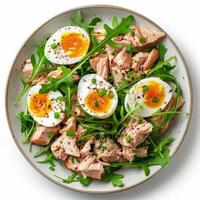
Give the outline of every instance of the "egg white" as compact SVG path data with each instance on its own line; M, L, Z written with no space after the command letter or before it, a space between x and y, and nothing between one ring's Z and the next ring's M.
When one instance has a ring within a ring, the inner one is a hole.
M118 103L118 98L117 93L115 89L111 84L106 81L100 76L96 74L89 74L84 76L83 76L79 82L77 91L78 99L79 103L84 110L90 115L100 119L104 119L109 117L112 115L116 108ZM97 90L102 88L104 88L107 90L112 91L113 95L113 97L111 100L111 105L110 109L106 112L97 113L88 108L84 101L87 95L91 93L92 91ZM92 83L93 78L94 79L96 79L96 83Z
M53 127L57 125L62 122L65 116L64 112L65 108L65 102L57 99L59 97L63 97L63 95L58 91L50 91L48 94L48 96L51 101L51 106L52 110L50 111L46 117L40 117L33 115L35 114L31 112L30 105L30 99L32 95L39 93L40 89L41 89L41 85L35 85L29 90L28 95L27 101L28 107L28 111L29 109L30 114L37 123L47 127ZM55 112L58 112L59 114L59 118L55 118L54 115Z
M133 86L129 91L126 96L124 102L126 111L133 110L134 110L137 104L141 105L141 107L137 112L136 114L139 116L144 117L148 117L152 116L155 112L163 110L169 102L172 96L173 91L170 85L159 78L155 77L150 77L152 78L147 78L143 79L135 84ZM152 81L158 82L159 84L163 86L165 94L165 98L163 103L159 106L155 108L151 108L147 105L144 103L144 99L142 86L147 85L148 85L149 82L153 82ZM136 91L136 88L142 88L140 89Z
M88 33L83 29L81 27L75 26L67 26L62 28L61 28L54 33L48 40L45 46L44 52L47 59L53 63L58 64L68 65L73 64L78 62L84 57L87 52L83 55L80 57L73 58L69 56L68 57L61 46L55 49L52 49L51 45L60 43L60 39L63 34L67 32L67 33L72 32L80 33L87 39L89 44L90 44L90 37Z

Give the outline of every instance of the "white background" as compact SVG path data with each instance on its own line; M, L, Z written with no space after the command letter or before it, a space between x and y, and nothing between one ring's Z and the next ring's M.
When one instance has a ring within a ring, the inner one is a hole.
M118 200L140 199L144 200L148 199L163 199L200 199L200 130L200 39L200 7L197 0L184 1L186 0L140 0L136 1L132 0L60 0L1 0L0 7L0 117L0 159L0 199L4 200L11 199L30 199L66 200L70 199L77 200L113 199ZM105 195L95 195L78 193L64 189L52 183L40 175L31 167L18 150L12 138L8 128L5 116L4 101L6 80L13 60L17 52L27 37L39 26L48 19L61 12L77 6L93 4L102 4L108 3L112 5L118 5L132 9L148 17L157 23L169 33L175 41L182 52L185 58L189 68L193 84L194 100L193 115L189 130L184 142L168 168L167 168L150 180L136 188L120 193Z

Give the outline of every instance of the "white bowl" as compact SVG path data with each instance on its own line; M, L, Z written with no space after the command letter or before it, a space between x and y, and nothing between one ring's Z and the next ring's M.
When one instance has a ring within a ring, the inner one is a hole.
M7 118L12 135L20 151L31 165L40 173L51 181L64 187L72 190L91 193L104 193L120 191L136 186L144 182L161 170L160 166L151 167L151 172L149 176L145 176L143 171L138 169L126 169L120 170L125 174L124 182L125 184L123 188L113 187L110 183L106 183L98 181L94 181L89 187L85 187L77 183L68 184L62 183L59 179L55 177L55 174L61 177L66 177L70 172L59 164L58 163L55 172L50 171L47 165L42 165L36 162L38 159L33 159L33 154L36 151L37 147L33 147L33 153L29 152L29 146L21 144L22 136L20 129L20 124L16 117L16 113L23 111L25 107L26 98L25 96L22 103L18 107L14 106L14 102L18 94L21 87L19 79L19 74L21 70L22 63L33 53L35 46L50 34L55 32L58 29L66 25L72 15L74 14L75 10L69 10L56 16L49 20L36 30L26 41L18 53L11 69L7 85L6 100ZM189 112L191 114L186 118L183 114L176 117L175 123L171 126L170 131L175 140L170 147L170 155L173 156L182 142L187 130L191 116L192 106L192 91L190 78L187 66L182 55L181 55L180 51L168 34L164 42L168 49L167 56L174 55L177 57L177 66L174 72L183 90L183 94L185 99L185 103L181 111ZM95 16L100 16L106 23L110 23L111 16L123 17L132 14L138 23L143 24L158 30L163 30L157 25L147 18L133 11L119 7L111 6L98 5L96 6L91 6L80 8L86 18L89 19Z

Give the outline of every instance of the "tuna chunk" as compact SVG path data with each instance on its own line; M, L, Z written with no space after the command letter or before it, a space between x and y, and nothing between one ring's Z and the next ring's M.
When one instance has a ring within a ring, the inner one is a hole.
M76 157L79 157L80 155L79 149L78 148L76 144L77 139L75 138L77 137L70 137L66 136L66 138L65 136L62 144L63 148L64 149L66 154L69 155Z
M137 72L141 71L143 67L142 67L145 62L146 62L148 55L148 53L140 52L136 54L132 57L132 67L135 72Z
M65 159L69 156L65 153L65 151L62 144L65 136L63 135L62 135L58 138L57 138L51 146L51 150L55 157L62 160L67 160Z
M114 61L114 63L122 69L124 69L131 68L132 62L132 55L131 53L127 53L124 47L115 57L113 61Z
M76 172L78 172L78 169L81 161L80 158L76 158L76 157L69 156L66 160L65 163L64 163L67 168Z
M152 68L153 64L156 62L159 57L159 53L158 50L154 49L149 53L149 54L143 66L143 70L145 71L151 68Z
M76 137L69 137L64 134L63 134L51 145L51 149L56 158L58 158L62 160L65 160L67 157L67 155L76 156L74 157L79 157L80 155L79 149L78 148L76 144Z
M92 156L91 155L87 156L83 161L82 160L78 168L78 172L79 171L85 176L91 177L95 179L99 179L100 180L102 175L104 172L103 165L102 163L97 161L95 157L96 156Z
M91 59L90 60L91 67L95 70L93 71L96 71L96 73L106 80L107 80L109 73L108 59L107 55L100 54L102 55L98 55Z
M108 138L106 139L100 140L96 140L95 143L95 148L94 150L96 155L98 159L103 161L106 162L112 162L120 160L121 154L121 150L119 146L110 139Z
M99 162L95 162L97 163L92 163L86 171L83 171L83 174L89 177L91 177L95 179L101 180L102 175L104 172L103 164Z
M41 146L48 145L53 136L57 134L59 129L58 125L57 127L50 127L38 126L36 130L33 134L31 138L31 143L36 144Z
M153 49L150 53L142 52L140 52L136 54L132 57L132 67L135 72L141 72L149 70L157 60L159 57L159 52L155 49Z
M135 119L131 119L129 123L128 127L123 130L118 139L118 141L122 146L129 147L137 147L137 146L145 141L151 132L153 127L152 126L152 125L145 120L142 121L142 123L138 123Z
M143 147L136 149L137 148L133 148L122 146L122 154L125 159L131 162L132 161L133 161L135 157L146 157L148 152L148 148L147 147Z
M114 84L117 86L124 80L127 75L126 71L121 69L117 66L114 66L110 68L110 70L114 80Z
M22 69L23 74L26 80L27 79L30 77L30 76L32 72L33 68L33 66L30 59L27 59L24 64L24 65Z
M59 133L61 133L61 134L65 133L70 130L76 131L76 119L73 115L72 117L68 118L66 122L65 121L65 125L61 130L60 128Z
M92 144L96 143L95 142L95 138L93 137L91 137L83 146L81 150L80 151L81 158L84 158L91 154L92 152L91 153L92 148Z
M151 29L151 28L141 25L134 25L133 28L133 30L135 34L134 36L130 33L126 34L124 38L125 39L131 42L134 47L140 49L140 50L144 50L150 47L154 46L159 43L165 38L166 34L163 32Z

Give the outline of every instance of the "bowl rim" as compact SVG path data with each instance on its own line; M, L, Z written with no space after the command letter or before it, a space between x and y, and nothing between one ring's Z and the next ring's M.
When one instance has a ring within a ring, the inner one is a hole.
M159 30L164 31L166 34L166 38L168 38L171 43L173 47L178 53L179 54L184 66L188 80L190 92L190 97L189 114L185 130L184 131L183 136L170 159L172 159L177 152L181 145L182 144L187 132L188 132L189 127L192 116L193 106L193 95L192 84L190 74L188 68L188 66L180 50L176 44L166 31L162 28L156 23L147 17L133 10L126 8L127 7L116 6L108 4L89 4L87 5L74 7L61 12L61 13L54 15L54 16L47 20L34 31L30 34L29 35L25 41L18 50L10 68L7 77L5 92L5 108L7 121L9 129L14 140L19 150L23 155L24 157L33 168L41 175L49 180L54 183L66 189L69 189L78 192L88 193L99 194L113 193L127 190L131 188L134 188L149 180L161 171L164 169L162 168L158 169L156 172L151 175L149 175L146 179L139 182L140 183L130 185L126 187L112 189L108 191L89 191L82 189L77 189L66 184L64 186L61 182L57 181L46 174L29 159L25 152L21 147L19 143L19 142L15 136L15 133L11 125L11 122L8 110L8 93L10 81L11 73L13 69L13 67L21 51L28 41L34 34L38 32L40 28L41 28L51 21L59 16L64 14L68 12L72 12L78 10L78 9L93 8L109 8L122 11L125 11L142 18L147 21L154 26Z

